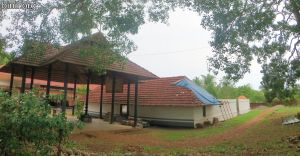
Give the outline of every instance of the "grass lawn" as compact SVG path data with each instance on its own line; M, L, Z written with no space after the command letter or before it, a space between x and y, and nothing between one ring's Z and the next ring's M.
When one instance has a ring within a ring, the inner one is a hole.
M244 130L240 133L226 139L221 139L216 142L205 144L195 144L195 141L203 142L215 136L221 135L226 131L234 130L238 126L254 118L265 110L253 110L248 113L226 121L214 126L202 129L182 129L160 128L148 128L140 130L136 134L131 132L130 134L109 134L117 137L114 139L107 139L108 134L98 135L95 137L82 139L76 142L78 148L84 147L84 149L99 153L104 152L110 155L122 155L129 152L137 152L136 155L144 154L153 155L183 155L188 154L233 155L300 155L299 148L296 146L292 146L286 141L288 136L300 135L300 124L290 125L281 125L282 117L294 115L300 111L300 106L295 106L291 107L278 107L269 113L259 122ZM182 142L187 143L182 145Z
M225 130L231 128L248 120L258 115L262 110L261 110L255 109L257 110L251 110L251 111L247 113L234 118L230 119L225 122L220 122L219 124L209 127L202 129L182 129L162 128L151 128L146 130L148 130L156 137L163 139L172 141L173 140L188 139L186 138L193 137L204 137L212 135L221 133Z
M248 129L245 133L240 136L230 140L223 141L219 143L204 147L206 148L196 149L201 153L206 153L211 152L219 154L225 154L232 155L230 154L247 155L300 155L299 148L293 147L289 147L290 144L285 140L289 136L300 135L300 123L292 125L281 125L281 118L287 116L294 115L300 111L300 106L294 106L292 107L286 107L280 108L276 110L265 118L262 122Z

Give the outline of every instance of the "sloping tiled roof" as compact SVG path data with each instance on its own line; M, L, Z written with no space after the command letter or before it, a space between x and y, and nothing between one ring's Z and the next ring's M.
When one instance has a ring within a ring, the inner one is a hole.
M65 62L87 66L91 65L91 64L94 60L93 56L82 57L79 50L79 45L76 43L65 46L65 47L62 48L61 52L49 60L50 61L51 60L52 61L56 59L62 61L60 62ZM149 78L158 78L158 76L157 76L151 72L127 59L128 60L126 60L122 62L116 62L106 67L107 70L120 72L128 74L132 74L134 75L141 76ZM101 41L106 42L106 40L103 35L103 34L99 32L94 34L89 38L91 38L96 39ZM114 51L110 51L111 53Z
M107 70L112 71L123 72L121 73L131 74L139 76L141 76L149 78L158 78L156 75L142 67L133 62L128 59L124 60L126 61L118 62L116 62L106 67ZM57 54L58 55L53 58L52 57L52 61L57 60L64 62L81 65L83 66L87 66L91 65L91 62L93 62L94 58L90 57L87 57L83 58L80 53L77 46L74 47L66 47L68 48L62 50L61 53Z
M176 82L180 80L187 78L183 76L179 76L177 77L171 77L161 78L149 80L141 81L139 87L139 105L146 105L169 106L185 106L189 107L200 106L203 105L193 93L192 91L184 87L180 87L175 85ZM115 93L116 104L127 104L127 85L124 85L123 89L123 93ZM98 104L100 100L100 85L90 93L90 102ZM104 99L103 98L104 103L111 104L111 93L106 93L104 85L104 91L103 95ZM134 85L131 85L131 97L130 104L134 104Z
M107 70L121 72L128 74L131 74L139 76L143 76L149 78L157 78L159 77L148 70L140 66L133 62L128 59L128 60L123 63L114 63L107 68Z
M44 63L48 61L51 58L59 54L60 52L60 48L56 48L53 46L49 44L48 44L43 48L45 48L45 52L40 54L32 53L31 53L26 56L22 56L18 57L12 61L17 64L22 64L32 66L39 66Z
M100 33L96 33L91 36L78 41L68 45L61 47L57 48L47 44L45 53L37 55L36 54L32 54L21 56L17 58L10 63L32 66L44 67L47 65L56 61L74 64L72 65L77 65L84 68L89 66L94 61L94 57L82 57L79 50L79 43L83 40L87 39L92 38L100 39L100 41L105 40L104 36ZM158 78L156 75L129 60L126 60L122 62L116 62L106 67L106 71L112 71L139 76L144 79ZM10 68L9 64L0 69L1 72L9 72ZM40 76L40 79L47 79L45 74L42 76ZM56 80L59 81L64 80L61 78ZM55 68L64 68L64 66L60 67ZM44 73L48 73L45 70ZM61 74L57 75L61 77Z

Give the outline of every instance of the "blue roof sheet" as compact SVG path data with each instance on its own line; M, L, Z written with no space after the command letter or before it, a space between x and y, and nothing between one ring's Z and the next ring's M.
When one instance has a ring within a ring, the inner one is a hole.
M191 90L199 100L200 101L205 105L219 105L220 103L220 101L204 89L198 85L197 85L190 80L185 78L175 83L176 86L179 86L187 88Z

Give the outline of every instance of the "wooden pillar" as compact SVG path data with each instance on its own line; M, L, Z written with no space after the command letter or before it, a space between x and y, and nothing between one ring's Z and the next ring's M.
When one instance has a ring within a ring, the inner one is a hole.
M25 65L23 66L22 75L22 79L21 88L20 92L23 93L25 93L26 77L26 70L27 70Z
M73 99L75 103L76 98L77 88L77 78L75 75L74 82L73 95Z
M51 78L52 70L52 64L49 64L48 67L47 84L46 89L46 99L50 98L49 97L50 89Z
M88 115L88 111L89 99L89 89L90 81L91 73L92 72L88 71L87 78L87 83L86 98L85 113L86 117Z
M72 111L72 115L76 114L75 113L76 98L77 94L76 96L77 92L77 76L74 77L74 81L73 96L73 100Z
M113 75L112 88L112 96L111 109L110 124L114 123L113 122L114 115L114 111L115 97L115 85L116 81L115 83L116 79L115 75Z
M31 77L30 90L34 89L33 88L34 80L35 71L35 67L32 67L31 70Z
M129 116L129 111L130 97L130 80L128 80L127 89L127 119Z
M62 104L62 111L64 112L66 111L67 99L68 84L68 79L69 67L68 63L65 63L64 76L64 98Z
M100 115L100 119L104 118L103 117L102 115L103 107L103 91L104 85L103 87L104 83L104 77L102 77L101 80L101 84L100 97L100 113L99 111Z
M139 82L138 77L135 81L135 93L134 108L134 127L138 126L137 125L137 115L138 111L137 113L138 98L138 86Z
M13 86L14 79L15 69L15 65L13 64L11 64L11 74L10 83L9 92L9 96L12 96Z

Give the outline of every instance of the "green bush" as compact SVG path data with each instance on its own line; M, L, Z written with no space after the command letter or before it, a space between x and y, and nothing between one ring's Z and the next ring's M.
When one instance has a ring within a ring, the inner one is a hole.
M274 105L278 105L282 104L282 101L278 98L277 97L273 99L272 102L273 107Z
M83 102L78 98L76 98L75 102L74 115L79 119L83 110L84 106L84 102Z
M61 102L63 99L64 98L62 90L61 92L60 90L61 94L50 94L49 96L49 100L53 101L54 102Z
M300 113L299 111L296 115L297 118L300 119Z
M288 106L297 105L298 102L297 99L293 98L285 98L283 101L284 105Z
M54 146L60 147L60 145L66 142L69 134L71 133L75 126L76 123L68 122L63 112L56 115L51 115L51 109L48 103L36 96L32 92L21 95L17 97L9 97L7 93L0 92L0 153L4 155L49 155L51 152Z

